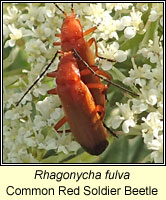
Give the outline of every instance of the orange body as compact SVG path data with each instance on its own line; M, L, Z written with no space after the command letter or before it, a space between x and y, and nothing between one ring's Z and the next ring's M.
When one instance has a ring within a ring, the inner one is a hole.
M71 15L66 16L64 20L62 25L60 37L61 41L61 50L64 52L72 51L73 48L79 53L82 58L88 65L92 67L95 66L94 54L93 53L90 48L92 42L88 42L84 39L84 35L82 27L79 20L78 19L73 11ZM105 98L105 91L102 89L104 88L97 87L102 85L100 78L99 78L92 73L91 72L86 75L82 76L81 75L81 80L88 86L89 82L92 86L92 84L96 85L96 87L90 87L89 89L94 99L96 105L98 105L102 106L103 110L102 111L101 118L103 119L105 112L106 99ZM78 66L80 71L87 70L86 66L78 59L77 60ZM87 33L85 34L88 34L96 29L94 26L94 30Z
M80 77L80 72L75 58L71 52L67 52L62 55L60 62L58 66L58 70L56 76L57 89L57 93L60 97L67 121L69 124L71 131L76 139L87 152L93 155L98 155L102 153L108 145L106 129L104 127L99 115L96 110L96 106L91 93L87 87L83 82Z
M108 144L107 137L107 132L103 124L103 119L105 112L105 105L106 101L104 91L105 85L101 83L100 78L95 76L84 64L81 60L75 58L73 54L73 48L76 50L89 66L98 70L98 67L93 64L95 64L94 55L90 49L93 39L86 41L84 40L84 36L94 31L96 27L89 30L83 33L82 27L79 21L76 17L73 10L71 15L67 16L67 14L63 11L56 5L57 8L62 11L65 17L61 30L61 34L56 34L57 37L60 37L61 42L55 42L54 45L57 46L61 45L61 51L62 55L58 66L58 70L54 72L47 74L47 76L52 77L56 77L57 88L53 89L48 92L50 94L58 94L61 100L63 109L65 113L65 117L60 120L54 127L57 131L66 121L68 122L71 130L76 139L87 152L93 155L98 155L102 153L106 148Z

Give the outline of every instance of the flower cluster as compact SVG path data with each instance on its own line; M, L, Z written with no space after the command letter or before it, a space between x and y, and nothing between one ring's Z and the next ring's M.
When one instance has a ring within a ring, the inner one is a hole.
M4 47L6 51L4 63L4 126L3 130L4 134L4 162L11 163L32 163L43 162L49 152L54 150L54 154L59 162L65 158L62 154L69 155L75 154L80 147L71 134L65 133L65 126L62 134L56 133L53 127L64 115L60 103L58 96L48 96L47 91L54 87L51 79L43 77L35 86L32 91L25 96L19 106L15 106L21 97L36 79L43 70L50 62L59 47L53 47L53 43L60 40L54 35L60 32L60 28L64 19L64 15L51 3L4 3L3 30ZM158 163L162 162L163 148L163 128L162 124L163 108L163 77L162 73L163 69L162 25L163 15L162 11L163 7L162 3L92 3L75 3L74 8L79 16L82 25L85 30L97 25L97 30L93 33L93 37L98 41L98 51L101 56L112 60L116 60L116 63L111 63L105 60L100 61L103 69L109 72L113 72L115 77L120 81L127 85L137 93L139 93L139 97L126 96L123 100L123 104L120 100L117 104L118 112L114 115L110 114L110 126L115 129L120 128L125 134L141 135L148 149L152 150L151 157L152 161ZM58 5L67 13L71 12L71 3L62 3ZM48 71L53 71L57 69L59 60L57 58ZM133 64L127 69L124 64L122 70L118 68L118 64L122 64L128 61ZM57 162L50 158L49 162Z

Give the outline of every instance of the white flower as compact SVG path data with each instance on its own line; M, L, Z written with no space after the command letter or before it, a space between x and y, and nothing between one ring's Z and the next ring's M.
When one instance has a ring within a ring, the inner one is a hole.
M38 97L40 94L44 96L44 94L45 96L49 88L48 85L44 84L41 85L41 86L33 90L33 93L35 97Z
M4 47L7 48L5 47L11 46L9 47L14 47L16 43L16 41L21 39L22 37L26 37L31 35L31 31L27 30L26 29L22 27L18 29L16 28L14 24L10 25L9 23L8 28L8 33L10 37L10 40L6 40L8 41L6 42Z
M124 32L124 36L128 39L130 39L134 37L135 37L136 33L136 28L134 27L128 27L126 28L125 28Z
M21 108L20 113L20 115L21 113L23 117L29 117L29 119L32 112L32 107L31 103L27 103L24 107L25 108ZM24 111L23 112L23 110L24 110Z
M120 125L124 119L124 117L116 116L112 118L110 122L111 125L113 129L117 129Z
M153 106L157 103L157 99L158 93L156 89L149 89L149 87L147 91L147 89L141 89L142 94L142 98L146 100L144 101L148 104L149 104Z
M127 52L121 51L123 50L118 50L114 55L115 60L118 62L124 62L127 58Z
M9 25L8 27L11 33L10 35L9 33L9 35L11 39L6 42L5 44L5 48L9 46L12 47L15 45L17 39L18 40L22 38L22 33L21 29L14 28L16 27L12 24L13 25Z
M5 118L7 119L16 120L14 119L19 119L20 117L19 113L15 113L14 110L8 110L5 114Z
M97 4L90 4L90 7L86 9L86 13L87 12L89 16L87 18L91 20L92 20L97 24L102 21L100 20L103 18L104 10L102 7L102 4L100 3Z
M152 63L156 63L158 60L158 56L154 54L156 53L151 52L149 52L147 56L147 58L150 58L150 62Z
M102 56L103 57L108 59L112 59L117 61L118 62L122 62L126 60L127 58L127 52L125 52L121 50L119 50L119 44L117 42L113 42L111 45L107 45L107 48L104 47L103 43L99 43L100 48L99 51ZM102 68L106 70L108 70L112 68L112 66L110 62L108 63L107 61L103 61L105 62L102 62Z
M65 146L61 145L58 147L58 153L63 152L64 154L68 154L68 152Z
M16 138L17 142L21 144L26 144L28 148L29 147L35 147L36 145L35 141L33 139L32 134L30 130L27 130L23 127L21 127L18 132L18 136Z
M139 101L141 100L134 99L132 100L133 106L132 104L132 109L134 113L138 113L138 114L142 113L142 112L147 110L148 109L148 105L146 103Z
M130 60L132 60L133 68L135 69L131 69L129 72L130 76L131 77L126 79L128 80L124 80L124 82L128 82L130 81L136 83L134 84L138 84L142 87L144 87L146 83L146 79L152 79L154 75L153 74L152 69L151 71L151 66L147 64L144 64L143 67L137 67L133 58Z
M117 31L121 31L125 28L125 24L123 22L122 17L121 20L117 19L116 22L116 27Z
M141 54L148 59L150 58L150 62L153 63L157 63L162 56L163 52L163 49L161 43L159 42L159 38L158 33L157 31L154 35L154 41L150 40L149 39L148 46L147 48L143 48L138 51L138 54Z
M163 161L163 135L158 136L160 137L153 139L150 143L149 141L147 145L148 149L150 149L154 151L151 153L151 157L154 161L156 163L162 163Z
M116 26L117 28L116 21L109 15L110 14L106 12L106 13L103 14L103 17L98 27L98 29L101 33L100 36L100 38L104 38L102 39L106 40L110 38L115 38L117 41L118 39L119 38L117 33L116 32Z
M9 5L7 8L8 14L4 14L4 18L3 16L4 20L4 23L7 24L11 23L11 24L16 21L17 21L17 20L19 17L21 13L18 8L15 7L17 6L13 6L9 7Z
M163 129L163 121L160 119L162 118L161 114L160 114L156 112L152 112L148 114L147 118L143 117L142 119L145 123L143 125L145 128L142 129L143 134L144 133L153 135L153 137L158 138L159 131L162 131Z
M31 54L36 54L36 56L42 55L40 54L42 53L46 53L47 50L44 43L39 39L35 40L37 39L32 39L27 43L26 44L26 49L24 49L28 52L31 52Z
M53 115L54 114L50 112L55 112L56 109L56 113L59 117L60 111L60 109L59 108L55 108L60 105L60 102L58 97L56 96L48 96L50 97L46 97L43 101L38 101L36 105L36 109L41 113L44 119L48 119L49 117ZM59 118L58 116L57 118Z
M134 6L133 5L132 3L106 3L106 6L107 10L113 11L111 10L115 9L115 11L125 9L129 9L130 6Z
M149 21L153 21L152 22L157 20L159 16L158 15L157 11L155 10L153 10L150 12Z
M39 149L44 149L48 151L49 150L56 149L57 147L57 142L55 138L47 137L46 137L45 141L41 143L39 143Z
M112 67L112 63L106 60L103 60L102 63L102 69L108 71L106 70L110 70Z
M161 3L153 3L152 6L149 18L149 21L153 22L157 20L159 17L163 15L163 4Z
M121 21L122 25L126 26L130 26L132 21L131 16L123 16L121 19Z
M134 117L134 113L132 111L129 106L130 103L129 100L127 104L121 104L117 103L118 106L122 115L123 116L119 116L113 117L115 118L111 120L112 122L111 124L113 128L117 128L121 123L123 120L122 126L122 130L123 128L124 133L128 133L129 131L129 127L134 127L135 125Z
M44 121L43 120L41 116L40 115L36 115L34 121L34 126L35 124L34 130L40 130L41 128L46 126L46 122Z
M132 10L131 14L130 12L132 22L131 23L132 26L138 31L140 27L140 26L142 23L142 18L141 20L142 14L143 13L139 11L135 12L135 8L133 6Z
M163 26L163 17L161 17L160 20L160 25Z
M3 24L3 36L5 40L7 39L10 32L9 27L5 24Z
M155 163L163 163L163 151L154 151L151 153L151 157L153 161L154 160Z
M144 12L148 11L149 6L148 5L148 4L143 3L142 8L141 6L141 11Z
M124 133L129 133L129 127L134 127L136 125L133 119L128 119L130 120L125 120L122 125L122 130L123 128Z
M73 141L67 145L66 144L66 149L67 147L68 151L72 151L75 152L80 148L80 144L75 141Z
M148 146L148 148L154 150L158 151L156 150L162 150L163 148L163 135L161 135L159 136L155 139L153 139L151 143L149 141Z
M69 151L73 151L76 152L80 147L80 145L76 142L74 140L72 144L71 141L71 134L66 135L65 133L62 133L61 137L60 135L57 142L58 144L58 152L65 152L63 153L68 154ZM75 146L72 146L73 145Z
M12 27L11 25L8 26L10 31L11 31L12 35L11 33L10 36L11 40L17 40L21 38L22 37L22 33L20 29L16 29L14 25L12 23Z
M57 108L51 113L50 117L52 120L56 120L61 116L62 112L61 108Z
M140 26L142 23L142 18L141 20L142 14L142 13L138 11L136 12L135 13L135 9L133 6L132 11L130 14L131 15L130 19L129 17L127 18L128 17L123 17L124 24L127 26L124 31L124 35L127 39L131 39L131 38L135 37L136 33L136 31L139 31L140 27Z

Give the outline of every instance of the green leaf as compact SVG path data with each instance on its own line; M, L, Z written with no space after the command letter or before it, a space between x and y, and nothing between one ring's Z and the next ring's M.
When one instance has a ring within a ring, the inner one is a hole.
M149 154L150 154L150 151L146 149L145 145L141 136L139 136L132 138L125 136L121 136L113 142L105 153L105 154L101 162L106 163L142 163L143 159Z

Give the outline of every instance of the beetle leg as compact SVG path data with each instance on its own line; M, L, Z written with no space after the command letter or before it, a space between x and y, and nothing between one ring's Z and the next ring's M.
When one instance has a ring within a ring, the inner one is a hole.
M95 38L92 38L88 40L88 42L89 48L94 42L95 46L95 53L96 57L101 58L99 59L104 59L111 62L116 62L116 60L104 58L104 57L98 55L98 51L97 40L96 42ZM94 31L95 29L95 27L92 28L84 32L85 35L84 36ZM96 28L97 30L97 27Z
M105 77L109 80L111 80L111 76L105 71L98 69L96 72L96 73Z
M91 69L93 69L96 73L105 77L109 80L111 80L111 76L106 72L102 70L101 70L96 66L92 66ZM84 76L88 75L92 73L89 69L84 69L80 71L80 75L83 76Z
M52 94L57 95L58 93L57 92L57 88L52 89L47 91L48 94Z
M54 72L47 73L46 77L47 75L47 77L51 77L55 78L57 75L57 71L52 71Z
M61 37L61 34L58 33L54 35L57 37Z
M93 27L87 30L83 33L83 36L85 36L93 32L97 29L96 25L95 27Z
M96 38L92 38L88 40L88 42L89 48L94 42L95 46L95 53L96 57L100 57L98 55L98 48L97 43L95 39Z
M54 128L56 131L66 123L67 121L66 117L64 116L54 127Z
M84 76L92 74L92 72L87 68L82 70L81 69L80 74L82 76ZM93 66L90 68L94 70L92 71L97 71L98 69L98 67L97 66Z
M116 60L104 58L104 57L98 55L98 48L97 43L95 39L96 38L92 38L88 40L88 42L89 48L94 42L95 46L95 54L97 58L98 56L98 58L106 60L112 62L116 62Z
M104 93L107 91L108 87L108 86L101 83L87 83L86 86L90 89L99 89L103 90L103 94Z
M61 42L54 42L53 45L56 46L61 46Z

